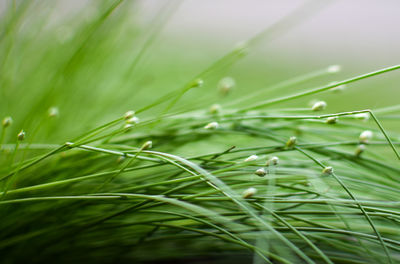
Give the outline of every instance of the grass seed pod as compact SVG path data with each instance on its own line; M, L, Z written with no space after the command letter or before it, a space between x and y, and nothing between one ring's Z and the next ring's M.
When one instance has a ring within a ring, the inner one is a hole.
M297 138L295 136L291 136L293 137L290 137L288 141L286 143L286 147L291 148L295 146L297 141Z
M217 129L219 126L218 122L212 122L208 123L205 127L204 125L204 129L211 129L209 130Z
M322 171L323 174L329 175L333 173L333 167L329 166L327 167L325 167Z
M256 155L251 155L245 159L244 162L249 162L254 161L258 159L258 156Z
M127 111L124 115L124 119L127 120L131 118L135 115L135 111L129 110L131 111Z
M255 175L262 177L266 175L267 174L264 168L260 168L255 171Z
M249 188L244 191L243 190L242 197L245 199L250 198L257 193L257 189L253 187L251 187Z
M17 138L19 141L23 141L25 138L25 134L24 130L22 130L18 133Z
M2 124L3 128L9 127L12 123L13 121L11 117L9 116L5 117L2 121Z
M366 130L362 132L359 137L359 141L362 143L366 143L371 140L373 136L373 132L369 130Z
M317 101L317 103L316 101L312 107L312 111L320 111L324 110L327 106L327 103L324 101Z

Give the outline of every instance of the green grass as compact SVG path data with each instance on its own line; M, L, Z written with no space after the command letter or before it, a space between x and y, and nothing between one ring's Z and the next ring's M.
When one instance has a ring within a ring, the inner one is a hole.
M331 66L276 81L263 89L251 90L265 81L259 67L244 60L258 44L280 36L321 7L309 3L246 42L234 48L208 65L205 59L196 57L191 49L163 53L158 45L163 28L178 7L176 2L166 3L149 26L140 26L140 6L132 2L102 1L84 8L73 16L49 23L52 8L46 9L53 2L31 3L27 1L11 4L1 18L0 52L1 60L1 96L0 113L4 119L1 131L0 182L0 253L2 263L41 263L46 262L69 263L229 263L400 263L399 155L400 133L397 126L399 106L357 108L341 105L340 100L355 100L345 95L354 83L363 86L373 79L378 82L388 74L398 81L400 65L396 65L357 75L337 78L339 67ZM322 98L329 103L306 106L305 102ZM346 91L333 90L347 84Z

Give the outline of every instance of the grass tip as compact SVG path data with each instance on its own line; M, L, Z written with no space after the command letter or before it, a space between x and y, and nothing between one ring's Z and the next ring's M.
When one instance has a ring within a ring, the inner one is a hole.
M358 157L366 150L366 146L363 144L359 144L361 145L358 145L356 149L354 154L355 154L356 157Z
M258 156L256 155L251 155L245 159L244 162L249 162L254 161L258 159Z
M191 88L196 88L201 87L204 83L203 79L199 78L195 79L190 85Z
M274 165L274 166L278 165L279 161L279 158L275 156L271 158L266 162L266 166Z
M338 120L338 117L334 116L332 117L328 117L325 122L328 124L336 124Z
M51 117L58 117L59 115L59 109L56 107L50 107L48 111L48 116Z
M5 128L11 125L13 121L11 117L9 116L5 117L2 121L2 125L4 129Z
M129 130L135 125L129 124L125 124L124 127L125 130Z
M368 121L370 117L368 113L357 113L359 114L355 114L353 117L360 120L367 121Z
M328 73L336 73L340 71L341 71L341 66L339 65L332 65L328 67L327 70Z
M205 127L204 125L204 129L211 129L209 130L217 129L219 126L218 122L212 122L208 123Z
M266 175L267 174L264 168L260 168L255 171L255 175L262 177Z
M359 141L362 143L366 143L370 140L371 140L373 136L373 132L369 130L366 130L362 132L359 137Z
M141 148L142 150L146 150L152 148L152 141L146 141L142 146Z
M290 137L288 141L286 143L286 147L291 148L295 146L297 141L297 138L295 136L291 136L293 137Z
M218 88L219 92L223 95L227 95L235 86L236 84L235 80L231 77L225 77L221 79L218 84Z
M314 103L312 107L312 111L319 111L323 110L327 107L327 103L324 101L318 101Z
M119 164L123 162L126 158L125 156L120 156L118 157L116 162Z
M257 189L253 187L251 187L243 191L242 196L245 199L250 198L257 193Z
M221 109L221 105L217 104L214 104L210 107L209 112L212 114L216 114L220 113Z
M249 46L247 42L239 42L239 44L238 42L234 48L233 52L237 54L237 55L241 57L247 55L249 52Z
M25 134L24 130L22 130L18 133L17 137L18 141L23 141L25 138Z
M322 173L328 175L332 174L333 172L333 167L329 166L324 168L323 167Z
M342 92L348 87L345 85L339 85L339 86L331 88L330 91L335 92Z
M127 124L138 124L140 120L138 117L134 116L132 117L127 120L126 121Z
M135 111L131 110L129 111L127 111L124 115L124 119L127 120L131 119L135 114Z

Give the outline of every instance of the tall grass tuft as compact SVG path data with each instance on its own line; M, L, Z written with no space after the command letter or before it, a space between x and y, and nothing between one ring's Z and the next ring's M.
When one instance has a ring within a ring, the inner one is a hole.
M0 254L2 263L193 263L400 263L400 257L400 156L398 151L400 131L386 128L382 122L400 111L398 106L375 109L349 109L338 112L329 110L339 102L318 100L321 95L343 90L338 99L356 82L362 84L387 74L399 77L397 65L331 82L340 67L335 65L276 83L255 92L246 92L246 82L238 82L232 67L259 43L284 33L321 8L320 3L307 4L207 66L201 61L201 67L191 61L187 69L170 68L168 55L152 56L152 51L160 51L160 34L180 3L172 1L164 3L149 25L142 25L140 19L141 5L135 2L111 1L94 2L70 16L55 19L54 2L15 1L10 3L1 18L0 52L1 60L1 97L0 112L2 116L0 164ZM315 100L306 108L300 98Z

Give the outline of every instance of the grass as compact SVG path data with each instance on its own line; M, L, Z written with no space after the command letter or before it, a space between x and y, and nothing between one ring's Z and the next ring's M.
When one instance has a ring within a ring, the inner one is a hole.
M160 10L155 21L146 28L139 27L139 6L132 2L106 1L87 6L71 17L50 23L51 9L43 9L48 2L34 4L27 2L12 2L1 18L1 97L0 112L4 118L1 132L0 181L0 250L3 263L31 262L88 263L130 262L139 263L249 263L396 263L400 261L399 159L400 131L384 126L389 119L398 122L398 106L340 111L332 111L339 103L314 103L306 108L299 98L315 99L322 94L336 94L335 88L356 83L365 86L372 77L379 81L384 74L398 77L399 64L331 82L340 67L331 66L277 82L264 89L249 93L235 88L235 80L242 79L241 85L252 85L252 70L235 74L232 68L259 44L281 35L321 8L312 1L202 69L190 61L185 70L167 66L171 61L166 57L151 57L163 28L178 7L179 2L166 3ZM345 91L338 94L339 98L347 96Z

